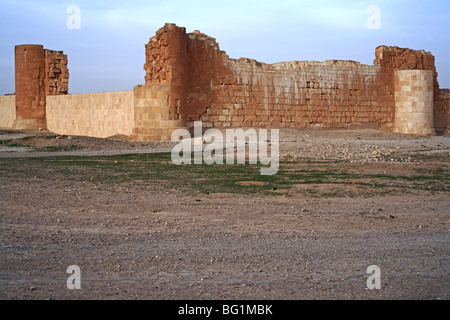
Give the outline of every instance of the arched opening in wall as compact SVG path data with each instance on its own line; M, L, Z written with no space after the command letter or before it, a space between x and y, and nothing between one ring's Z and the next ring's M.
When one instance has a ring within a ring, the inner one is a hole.
M24 63L26 64L27 50L28 49L24 49Z

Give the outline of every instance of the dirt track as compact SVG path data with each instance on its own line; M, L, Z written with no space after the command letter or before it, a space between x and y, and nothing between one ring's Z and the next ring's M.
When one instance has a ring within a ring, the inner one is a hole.
M170 150L171 143L138 144L125 141L59 136L46 132L0 132L0 140L7 141L0 146L0 206L1 210L0 299L449 299L450 270L449 265L449 183L450 141L448 137L412 137L369 131L307 131L283 130L281 134L280 157L284 160L282 173L287 174L294 169L330 172L329 181L308 181L302 184L281 184L267 191L262 182L245 179L234 185L232 192L224 186L221 192L197 193L203 177L188 187L183 175L176 179L156 177L150 182L130 177L124 182L112 183L105 179L112 172L109 166L95 173L104 180L95 181L91 165L75 164L67 167L57 160L41 161L36 156L48 158L57 155L107 155ZM81 290L68 290L66 268L77 264L81 270ZM380 266L382 289L367 290L367 266ZM140 159L114 158L110 166L125 160L132 164ZM348 175L343 178L335 172L345 171ZM123 166L114 173L119 174L128 167ZM414 176L422 179L420 183L414 181Z

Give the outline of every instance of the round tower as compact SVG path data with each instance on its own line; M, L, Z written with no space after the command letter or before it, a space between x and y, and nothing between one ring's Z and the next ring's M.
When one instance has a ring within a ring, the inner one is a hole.
M43 45L19 45L15 47L15 86L16 108L16 119L14 127L17 129L34 129L45 128L46 117L45 108L46 103L45 86L45 57Z
M395 96L395 118L393 131L398 133L422 135L435 135L433 105L434 107L433 94L433 82L434 76L433 71L427 70L396 70L394 78Z

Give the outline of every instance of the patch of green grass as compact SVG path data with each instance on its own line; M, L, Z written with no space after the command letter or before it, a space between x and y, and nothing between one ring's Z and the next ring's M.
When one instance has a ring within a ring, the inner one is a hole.
M35 147L28 145L24 145L10 142L14 140L0 140L0 145L6 145L9 147L22 147L33 148L34 151L46 151L50 152L67 151L77 150L83 148L76 145L62 146L51 146L39 147Z
M0 145L7 145L9 147L28 147L30 146L26 146L15 143L10 143L14 140L0 140Z
M138 185L147 188L160 188L174 189L191 194L231 193L267 195L288 195L293 193L318 197L334 197L396 193L407 193L413 190L421 190L433 192L450 192L450 171L446 168L422 170L410 175L366 174L352 173L327 163L305 163L301 158L294 161L281 161L278 174L271 176L261 176L260 171L261 165L205 165L176 165L171 163L171 153L156 153L154 154L135 154L108 156L72 156L11 159L0 159L0 175L11 176L33 176L45 179L53 179L87 181L107 187L122 184Z
M71 151L81 149L83 148L76 145L71 145L69 146L51 146L41 147L35 148L35 151L45 151L52 152L67 151Z
M31 147L27 145L23 145L15 143L10 143L14 140L0 140L0 145L7 145L9 147Z
M397 158L410 158L411 163L412 162L416 162L433 160L438 161L450 162L450 158L449 157L448 152L434 153L426 153L423 151L430 151L428 150L417 150L415 151L407 154L401 155L402 154L397 155Z

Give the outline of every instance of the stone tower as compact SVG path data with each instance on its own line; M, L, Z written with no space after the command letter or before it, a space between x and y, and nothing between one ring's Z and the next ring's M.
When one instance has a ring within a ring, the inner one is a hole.
M46 128L46 97L50 95L67 94L68 90L68 79L69 75L67 65L67 56L61 51L55 51L44 49L42 45L19 45L15 47L15 85L16 107L16 119L14 125L14 129L33 129Z
M434 107L433 82L433 72L429 70L396 70L394 79L395 93L395 118L393 131L398 133L422 135L435 135L433 105Z

